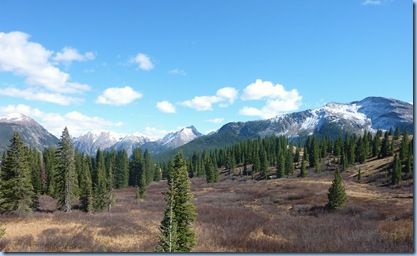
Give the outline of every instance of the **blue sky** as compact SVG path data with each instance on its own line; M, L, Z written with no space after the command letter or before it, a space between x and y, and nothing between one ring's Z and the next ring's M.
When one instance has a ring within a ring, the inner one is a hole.
M202 133L214 130L231 121L244 121L268 118L278 114L315 108L332 101L345 103L371 96L391 97L408 102L413 102L412 1L400 0L317 0L233 0L165 1L153 0L54 1L1 0L0 5L0 114L19 112L29 115L57 136L67 125L72 136L77 136L91 130L102 129L127 134L136 133L157 137L186 126L193 125Z

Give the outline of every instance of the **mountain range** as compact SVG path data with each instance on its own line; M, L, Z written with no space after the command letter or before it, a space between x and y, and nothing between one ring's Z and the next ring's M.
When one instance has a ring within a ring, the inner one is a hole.
M399 100L380 97L368 97L362 100L349 103L329 103L319 108L279 115L270 119L242 122L231 122L224 125L216 132L206 135L200 134L193 125L168 134L159 140L154 140L139 134L124 135L109 131L98 130L92 131L73 139L74 145L79 151L89 154L94 154L98 148L103 150L112 149L120 150L125 148L130 156L134 147L140 147L144 150L148 149L151 154L164 158L174 154L180 148L187 156L195 150L200 151L207 148L223 147L250 138L285 135L292 140L302 139L310 135L315 134L323 136L334 137L342 135L346 132L360 134L366 131L375 132L379 129L384 130L394 129L398 126L401 130L405 129L412 134L414 129L413 110L413 105ZM5 117L0 117L0 151L6 149L12 136L13 131L19 131L25 143L40 150L45 147L57 144L58 139L31 118L20 114L12 114Z
M125 149L129 155L131 155L135 147L141 147L143 150L148 149L151 154L156 154L167 150L177 148L203 135L193 126L189 126L178 131L169 133L162 138L154 141L149 138L139 134L123 135L110 131L106 131L98 130L87 133L74 139L74 146L81 152L86 153L91 155L96 153L97 149L99 148L103 150L109 149L110 150L115 149L116 151Z

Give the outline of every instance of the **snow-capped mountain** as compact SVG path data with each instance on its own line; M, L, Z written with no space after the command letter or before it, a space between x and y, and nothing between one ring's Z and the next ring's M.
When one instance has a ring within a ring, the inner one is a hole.
M338 136L346 132L361 134L366 130L373 132L379 129L384 130L394 129L398 126L401 130L405 128L411 133L413 130L413 106L408 103L393 99L389 99L380 97L369 97L359 101L352 102L348 104L331 102L320 108L279 115L271 119L227 124L220 129L219 133L225 130L233 130L235 134L249 137L256 136L276 136L283 135L289 137L296 137L313 134L320 134L328 136Z
M12 137L14 132L19 132L24 144L30 147L33 147L39 150L43 150L44 147L52 146L56 146L59 140L55 136L50 133L38 123L34 120L29 117L19 113L13 113L6 116L0 117L0 153L7 149L10 144L10 140Z
M111 131L99 130L95 130L75 138L73 140L74 147L81 153L85 153L90 155L94 155L98 149L104 150L109 148L118 142L125 136Z
M160 140L159 139L159 144L164 147L169 149L176 148L185 144L193 140L198 137L202 136L203 135L199 132L197 130L194 126L190 126L180 130L180 131L169 133Z
M169 133L162 138L155 141L150 138L139 134L123 135L108 131L97 131L89 132L73 140L75 146L79 151L87 154L94 155L98 148L105 150L126 150L129 156L131 155L135 147L140 147L145 150L148 149L152 153L158 153L165 150L176 148L185 144L202 135L193 125L182 129L179 131Z
M127 135L122 138L117 142L113 145L108 148L110 149L114 149L117 151L122 150L126 150L129 156L133 153L134 148L143 146L146 143L150 142L150 139L146 137L142 136L134 135Z

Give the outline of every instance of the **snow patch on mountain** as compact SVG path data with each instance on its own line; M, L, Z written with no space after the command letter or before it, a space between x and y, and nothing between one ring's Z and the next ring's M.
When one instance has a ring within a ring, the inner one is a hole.
M1 117L0 118L0 122L17 122L28 121L32 121L34 120L20 113L12 113L5 116Z

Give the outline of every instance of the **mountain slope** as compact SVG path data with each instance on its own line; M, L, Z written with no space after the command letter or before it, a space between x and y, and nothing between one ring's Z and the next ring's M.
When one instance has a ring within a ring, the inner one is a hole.
M95 155L99 148L103 150L108 148L120 141L124 136L111 131L98 130L94 130L96 131L92 131L73 139L74 148L75 148L81 153L85 153L91 155Z
M196 151L201 151L205 148L207 149L227 146L246 139L251 138L282 135L288 137L292 140L301 139L313 134L324 136L333 137L342 136L345 132L360 134L366 130L368 131L375 132L379 129L385 130L394 129L398 127L402 130L407 129L409 133L413 133L413 106L408 103L393 99L389 99L380 97L368 97L360 101L355 101L347 104L339 103L329 103L322 107L288 114L282 114L270 119L244 122L233 122L226 124L218 130L215 134L198 138L174 151L169 151L156 156L157 159L166 159L174 155L177 150L181 149L185 155L189 155Z
M105 150L126 150L129 156L131 155L135 147L140 147L144 150L148 149L151 154L156 154L170 149L174 149L187 143L203 135L193 126L189 126L178 131L169 133L161 139L154 141L144 136L137 134L127 135L123 135L108 131L97 131L89 132L73 140L75 146L80 152L92 155L94 155L98 148Z
M19 132L24 144L30 147L33 147L39 150L43 150L43 148L51 146L56 146L60 140L50 133L38 123L32 119L24 115L18 113L14 113L7 116L0 117L0 152L6 151L10 144L10 140L14 132Z

